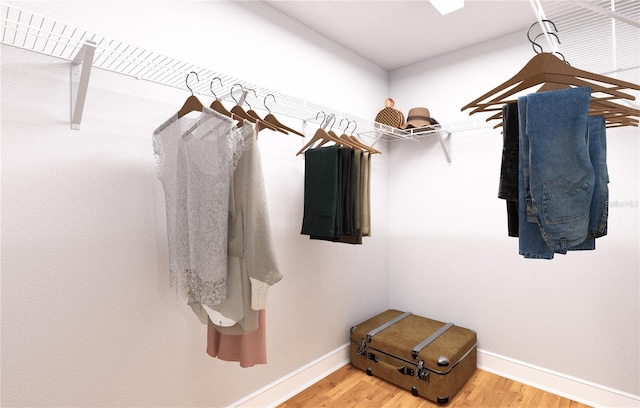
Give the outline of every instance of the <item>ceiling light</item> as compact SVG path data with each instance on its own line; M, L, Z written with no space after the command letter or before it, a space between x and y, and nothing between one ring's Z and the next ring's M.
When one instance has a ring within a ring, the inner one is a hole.
M429 0L432 5L443 15L445 15L451 12L455 11L464 7L464 0Z

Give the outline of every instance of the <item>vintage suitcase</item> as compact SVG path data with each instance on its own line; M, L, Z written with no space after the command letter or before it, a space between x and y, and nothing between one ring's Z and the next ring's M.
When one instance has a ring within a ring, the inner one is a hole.
M350 358L352 365L372 375L411 391L414 396L420 396L441 404L446 404L460 389L471 376L476 367L477 336L474 331L464 328L396 310L388 310L351 328L350 339Z

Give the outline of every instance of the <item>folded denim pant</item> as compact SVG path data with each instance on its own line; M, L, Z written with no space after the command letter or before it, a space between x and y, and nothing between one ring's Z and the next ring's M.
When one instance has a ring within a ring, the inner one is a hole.
M568 249L584 243L589 233L591 206L594 191L595 175L589 152L588 113L591 92L590 88L571 88L563 90L530 94L518 99L520 156L519 171L519 230L520 254L526 257L552 259L554 253L566 253Z
M588 124L589 150L591 162L593 166L595 175L594 192L591 204L588 237L582 244L569 248L569 250L591 250L595 249L595 239L606 235L608 223L608 187L609 179L606 158L606 129L605 120L603 116L588 117Z
M606 126L604 116L595 116L588 119L589 149L592 163L594 167L595 177L595 183L594 196L591 208L589 231L589 237L598 238L607 235L608 225L608 212L609 192L608 188L609 178L606 157Z

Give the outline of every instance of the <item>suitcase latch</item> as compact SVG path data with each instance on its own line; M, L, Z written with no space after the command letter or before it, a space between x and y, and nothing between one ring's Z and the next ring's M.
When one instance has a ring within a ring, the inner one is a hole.
M367 348L365 339L362 339L360 343L357 344L356 351L359 355L366 357L367 353L366 352Z
M424 363L423 359L418 361L417 370L417 378L424 381L429 382L429 370L424 367Z
M368 352L368 359L369 359L375 362L376 364L378 361L378 360L375 354L370 352L369 354Z
M404 375L409 375L407 376L413 377L415 373L413 369L406 366L401 366L403 367L398 368L398 371Z

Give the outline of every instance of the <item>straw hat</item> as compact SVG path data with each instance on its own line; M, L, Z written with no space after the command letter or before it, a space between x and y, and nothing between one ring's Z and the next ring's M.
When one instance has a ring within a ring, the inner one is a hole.
M416 107L418 108L413 108L409 111L406 124L400 128L403 129L418 128L439 124L436 120L432 118L428 109L423 107Z

